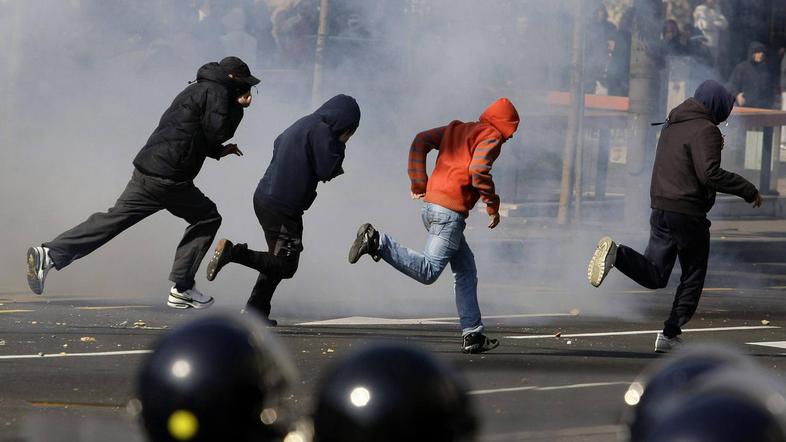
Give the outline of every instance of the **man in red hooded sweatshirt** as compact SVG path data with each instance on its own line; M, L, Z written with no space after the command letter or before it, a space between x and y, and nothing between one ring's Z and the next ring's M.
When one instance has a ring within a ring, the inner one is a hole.
M464 236L465 220L479 198L484 201L489 218L488 228L495 228L499 222L499 199L490 173L493 163L500 154L502 144L513 136L519 124L519 116L513 104L507 98L501 98L486 109L478 122L453 121L447 125L422 132L415 137L409 152L408 171L411 183L411 198L425 200L421 213L423 223L428 232L426 245L422 254L400 245L389 235L378 231L369 223L362 224L349 251L349 263L356 263L362 255L368 254L376 261L382 259L401 272L424 284L434 283L449 262L455 278L454 290L463 338L462 352L479 353L498 347L498 341L485 336L477 299L477 272L474 256ZM426 172L426 154L432 150L440 151L430 180Z

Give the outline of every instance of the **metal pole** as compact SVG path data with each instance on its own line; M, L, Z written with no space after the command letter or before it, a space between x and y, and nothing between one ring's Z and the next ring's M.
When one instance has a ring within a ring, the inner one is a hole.
M571 193L571 177L574 171L574 159L581 128L581 116L583 115L584 103L583 78L582 78L584 27L585 20L584 13L584 0L575 0L576 5L574 9L574 22L572 44L571 67L571 107L569 111L563 154L563 163L559 205L557 221L559 225L569 223L569 217ZM576 186L580 186L578 179Z
M770 195L774 194L771 188L771 177L773 142L773 127L764 127L763 130L761 158L760 180L759 189L762 195Z
M328 29L328 10L329 0L320 0L320 12L316 43L315 59L312 88L312 107L315 108L321 104L321 89L324 54L326 40Z
M634 29L632 38L629 93L629 119L628 123L629 137L627 156L627 174L625 190L625 220L627 224L636 224L645 220L647 210L651 169L650 159L655 147L655 135L649 124L654 121L662 121L662 116L658 115L661 76L659 63L652 51L657 47L662 19L662 0L634 0Z

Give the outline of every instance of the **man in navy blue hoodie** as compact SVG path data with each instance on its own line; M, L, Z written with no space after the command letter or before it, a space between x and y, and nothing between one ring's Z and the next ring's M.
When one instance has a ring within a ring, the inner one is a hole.
M342 165L345 155L346 144L359 125L360 109L354 98L346 95L337 95L329 100L313 113L298 120L275 139L271 162L259 183L253 198L255 212L264 232L269 252L260 252L249 249L246 244L234 244L227 239L220 239L207 268L207 279L212 282L224 265L234 262L261 272L245 308L259 313L273 326L277 322L269 319L272 295L281 280L293 277L298 267L299 255L302 250L303 213L310 207L317 195L316 189L319 182L327 182L343 173Z

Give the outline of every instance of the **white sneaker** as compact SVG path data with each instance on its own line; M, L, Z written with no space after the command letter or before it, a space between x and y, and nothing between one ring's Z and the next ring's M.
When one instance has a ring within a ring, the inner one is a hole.
M41 246L36 247L30 247L27 252L27 278L30 289L36 294L41 295L44 289L44 281L49 270L54 266L54 262L49 256L49 248Z
M667 353L677 349L682 345L682 341L680 337L676 336L672 338L668 338L662 333L658 333L656 338L655 347L655 352L662 353Z
M214 301L212 297L204 294L195 288L196 287L180 292L173 286L168 297L167 306L174 308L183 309L192 308L201 309L210 307Z
M616 243L609 237L603 237L598 241L597 246L588 266L587 274L590 284L595 287L599 287L614 265L616 259L617 247Z

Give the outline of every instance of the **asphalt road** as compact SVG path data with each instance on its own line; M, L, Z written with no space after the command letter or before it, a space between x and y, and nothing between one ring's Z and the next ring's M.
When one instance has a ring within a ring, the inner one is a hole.
M310 412L316 383L327 365L363 344L377 340L406 341L421 345L459 369L467 379L482 423L481 441L517 440L598 441L617 440L624 406L622 398L628 384L647 366L662 356L653 353L654 338L670 306L671 290L652 292L629 290L611 296L637 300L644 317L631 320L624 318L591 318L578 311L515 311L485 319L489 334L501 338L501 347L484 355L461 355L454 312L445 312L444 318L344 318L308 323L310 318L283 318L282 325L275 329L298 366L301 381L293 386L292 406L301 413ZM175 311L155 302L106 300L52 295L0 294L0 440L103 441L109 433L115 442L143 440L140 427L127 406L135 394L135 372L158 336L183 322L211 311ZM751 344L786 341L786 310L782 302L786 286L763 282L757 287L731 289L717 286L706 291L699 312L683 336L688 343L723 342L742 350L781 379L786 373L785 349Z

